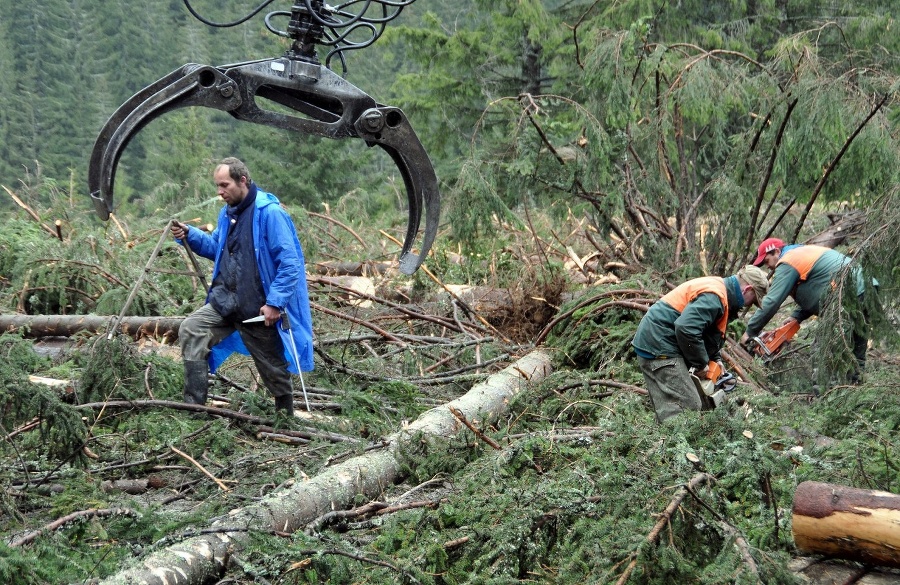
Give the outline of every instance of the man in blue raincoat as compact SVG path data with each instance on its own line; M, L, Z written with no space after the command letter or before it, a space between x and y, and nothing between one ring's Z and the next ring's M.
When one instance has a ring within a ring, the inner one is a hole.
M275 196L260 189L251 180L247 165L235 158L225 158L215 169L213 177L218 193L226 205L220 212L215 230L210 234L176 221L172 222L171 231L180 244L186 242L195 253L214 261L211 285L206 304L187 317L178 330L185 372L184 402L206 404L208 373L214 372L230 354L237 351L252 357L264 384L275 398L275 408L293 415L293 391L290 374L313 370L312 324L305 273L305 261L293 222Z

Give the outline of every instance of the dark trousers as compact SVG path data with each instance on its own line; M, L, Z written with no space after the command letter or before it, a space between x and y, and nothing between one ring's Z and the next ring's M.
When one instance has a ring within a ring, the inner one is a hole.
M275 326L266 326L262 323L247 324L231 322L224 319L211 305L207 304L195 311L184 320L179 329L179 339L182 351L182 358L186 361L206 361L212 347L237 330L250 354L266 388L277 398L281 396L291 396L293 392L290 374L287 369L288 364L284 357L284 346Z
M702 410L702 403L696 388L690 377L687 364L681 357L676 357L661 359L647 359L638 356L638 364L643 374L647 391L658 422L662 422L671 417L685 410Z

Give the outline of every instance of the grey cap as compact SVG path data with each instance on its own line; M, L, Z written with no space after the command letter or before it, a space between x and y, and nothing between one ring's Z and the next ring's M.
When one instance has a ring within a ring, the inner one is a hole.
M752 287L755 293L757 307L761 306L763 300L768 291L769 285L768 279L766 273L759 267L751 265L746 265L738 271L737 275L738 279Z

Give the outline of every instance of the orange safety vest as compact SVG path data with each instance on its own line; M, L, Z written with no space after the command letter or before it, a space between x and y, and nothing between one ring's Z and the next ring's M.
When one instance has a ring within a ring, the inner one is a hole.
M690 280L680 285L665 295L660 299L682 313L687 305L701 294L706 293L715 293L720 299L724 308L724 313L720 320L715 324L724 338L727 329L729 312L726 287L723 279L719 277L703 277Z
M800 275L800 280L805 281L816 262L830 248L814 245L804 245L790 250L779 258L777 264L785 263L797 270Z

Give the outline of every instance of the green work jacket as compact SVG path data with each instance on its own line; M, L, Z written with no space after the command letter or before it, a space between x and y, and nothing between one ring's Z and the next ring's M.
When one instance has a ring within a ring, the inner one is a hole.
M806 279L802 281L799 271L788 262L782 261L777 264L771 280L769 289L760 309L756 311L748 321L747 334L750 338L757 337L777 312L788 296L792 297L798 306L790 316L801 322L813 315L819 315L821 298L836 285L841 271L852 259L834 250L830 249L823 253L813 265ZM856 266L851 275L854 280L856 294L861 295L864 291L864 284L861 272ZM790 250L786 248L781 253L786 257Z
M672 306L661 300L653 304L642 319L632 342L637 354L648 359L661 359L681 356L689 367L703 368L711 361L719 361L724 339L717 325L725 310L721 300L714 292L700 294L680 313ZM728 322L732 321L743 306L743 296L736 276L724 277L729 308Z

